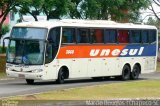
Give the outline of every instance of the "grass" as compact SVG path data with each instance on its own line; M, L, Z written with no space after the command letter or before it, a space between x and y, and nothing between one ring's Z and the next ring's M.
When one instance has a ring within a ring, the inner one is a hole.
M160 72L160 62L157 62L157 67L156 71Z
M6 99L17 100L30 100L34 99L39 100L99 100L123 98L160 98L160 80L154 80L150 81L136 81L132 82L116 83L101 85L90 86L86 87L82 87L67 89L63 90L51 91L39 94L22 96L18 96L9 98Z
M6 78L7 77L5 72L0 72L0 79Z
M1 79L6 77L5 70L6 61L6 57L3 55L1 55L0 58L0 79Z
M5 70L6 61L6 57L4 56L0 56L0 72L4 72Z

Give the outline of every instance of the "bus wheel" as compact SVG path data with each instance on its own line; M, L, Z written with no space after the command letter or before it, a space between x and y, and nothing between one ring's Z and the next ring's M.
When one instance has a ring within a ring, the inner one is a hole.
M27 84L32 85L30 84L34 84L34 80L30 79L26 79Z
M133 69L131 73L131 79L133 80L137 80L139 78L140 70L139 66L138 65L134 65Z
M58 79L55 81L59 84L63 84L64 82L65 77L65 73L62 67L59 71L58 75Z
M121 78L123 80L129 80L130 78L130 72L131 74L130 67L127 65L126 64L123 68Z

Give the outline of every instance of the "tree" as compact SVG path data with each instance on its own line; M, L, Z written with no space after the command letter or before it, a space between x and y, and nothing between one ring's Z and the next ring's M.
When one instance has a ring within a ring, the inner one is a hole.
M2 26L2 35L4 35L9 32L10 28L11 27L7 24L6 24Z
M145 9L143 10L147 9L150 4L150 1L148 0L126 0L124 4L123 3L123 7L125 7L125 5L128 10L128 15L126 15L130 21L134 22L138 20L140 17L140 13L141 15L140 10Z
M70 9L70 14L69 14L71 18L75 18L76 17L84 19L101 19L106 20L111 19L117 21L124 21L122 20L127 19L127 21L135 20L139 18L139 14L140 14L139 10L145 8L149 5L149 1L147 0L111 0L77 0L71 0L74 5ZM74 15L76 16L73 16Z
M62 16L67 15L68 9L69 11L69 6L71 2L70 0L44 0L43 4L42 5L42 12L47 16L47 20L52 19L60 19Z
M83 0L82 2L81 0L81 5L79 5L79 13L80 13L82 18L87 19L97 19L98 16L98 12L100 7L99 2L98 4L97 0Z
M160 23L159 19L154 19L151 17L150 16L145 24L149 25L153 25L156 26L160 31Z
M23 15L30 14L32 16L34 16L32 17L36 20L34 21L38 21L37 15L41 14L39 13L42 12L42 6L44 2L44 0L21 0L21 2L19 6L17 7L21 7L19 9L19 13Z
M7 16L11 10L16 10L15 6L16 8L17 4L18 6L19 0L1 0L0 5L0 20L1 18L0 25L0 38L1 38L3 34L2 33L2 28L3 24L6 19Z
M111 12L112 11L113 11L115 3L121 3L121 1L125 1L123 0L115 0L111 2L110 0L71 0L71 1L74 5L70 10L70 14L69 14L71 18L76 17L84 19L109 19L109 16ZM120 1L120 2L116 2L119 1ZM76 16L73 16L74 15Z
M156 7L160 7L160 0L151 0L153 1L149 4L151 4L149 8L148 9L152 11L156 18L160 21L160 9L157 13L155 10L154 5L153 7L154 3Z
M69 11L68 9L68 14L70 17L70 18L74 19L78 19L82 18L81 15L80 10L79 12L80 6L79 8L80 2L83 0L71 0L71 2L68 6L70 7L68 7Z

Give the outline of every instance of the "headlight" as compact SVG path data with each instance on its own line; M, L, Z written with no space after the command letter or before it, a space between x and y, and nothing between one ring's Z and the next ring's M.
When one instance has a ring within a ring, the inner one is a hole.
M6 67L6 71L9 70L7 71L12 71L12 69L8 67Z
M6 71L7 70L10 68L6 67Z
M36 69L31 71L34 73L42 72L44 70L42 69Z

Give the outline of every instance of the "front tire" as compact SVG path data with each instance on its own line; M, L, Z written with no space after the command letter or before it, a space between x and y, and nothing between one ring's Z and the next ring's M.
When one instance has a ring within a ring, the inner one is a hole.
M64 83L65 75L65 74L62 68L59 70L58 77L59 78L55 81L59 84L63 84Z
M138 65L134 65L133 69L131 73L131 79L133 80L137 80L139 77L140 71L140 67Z
M34 84L34 80L30 79L26 79L27 84L31 85Z

